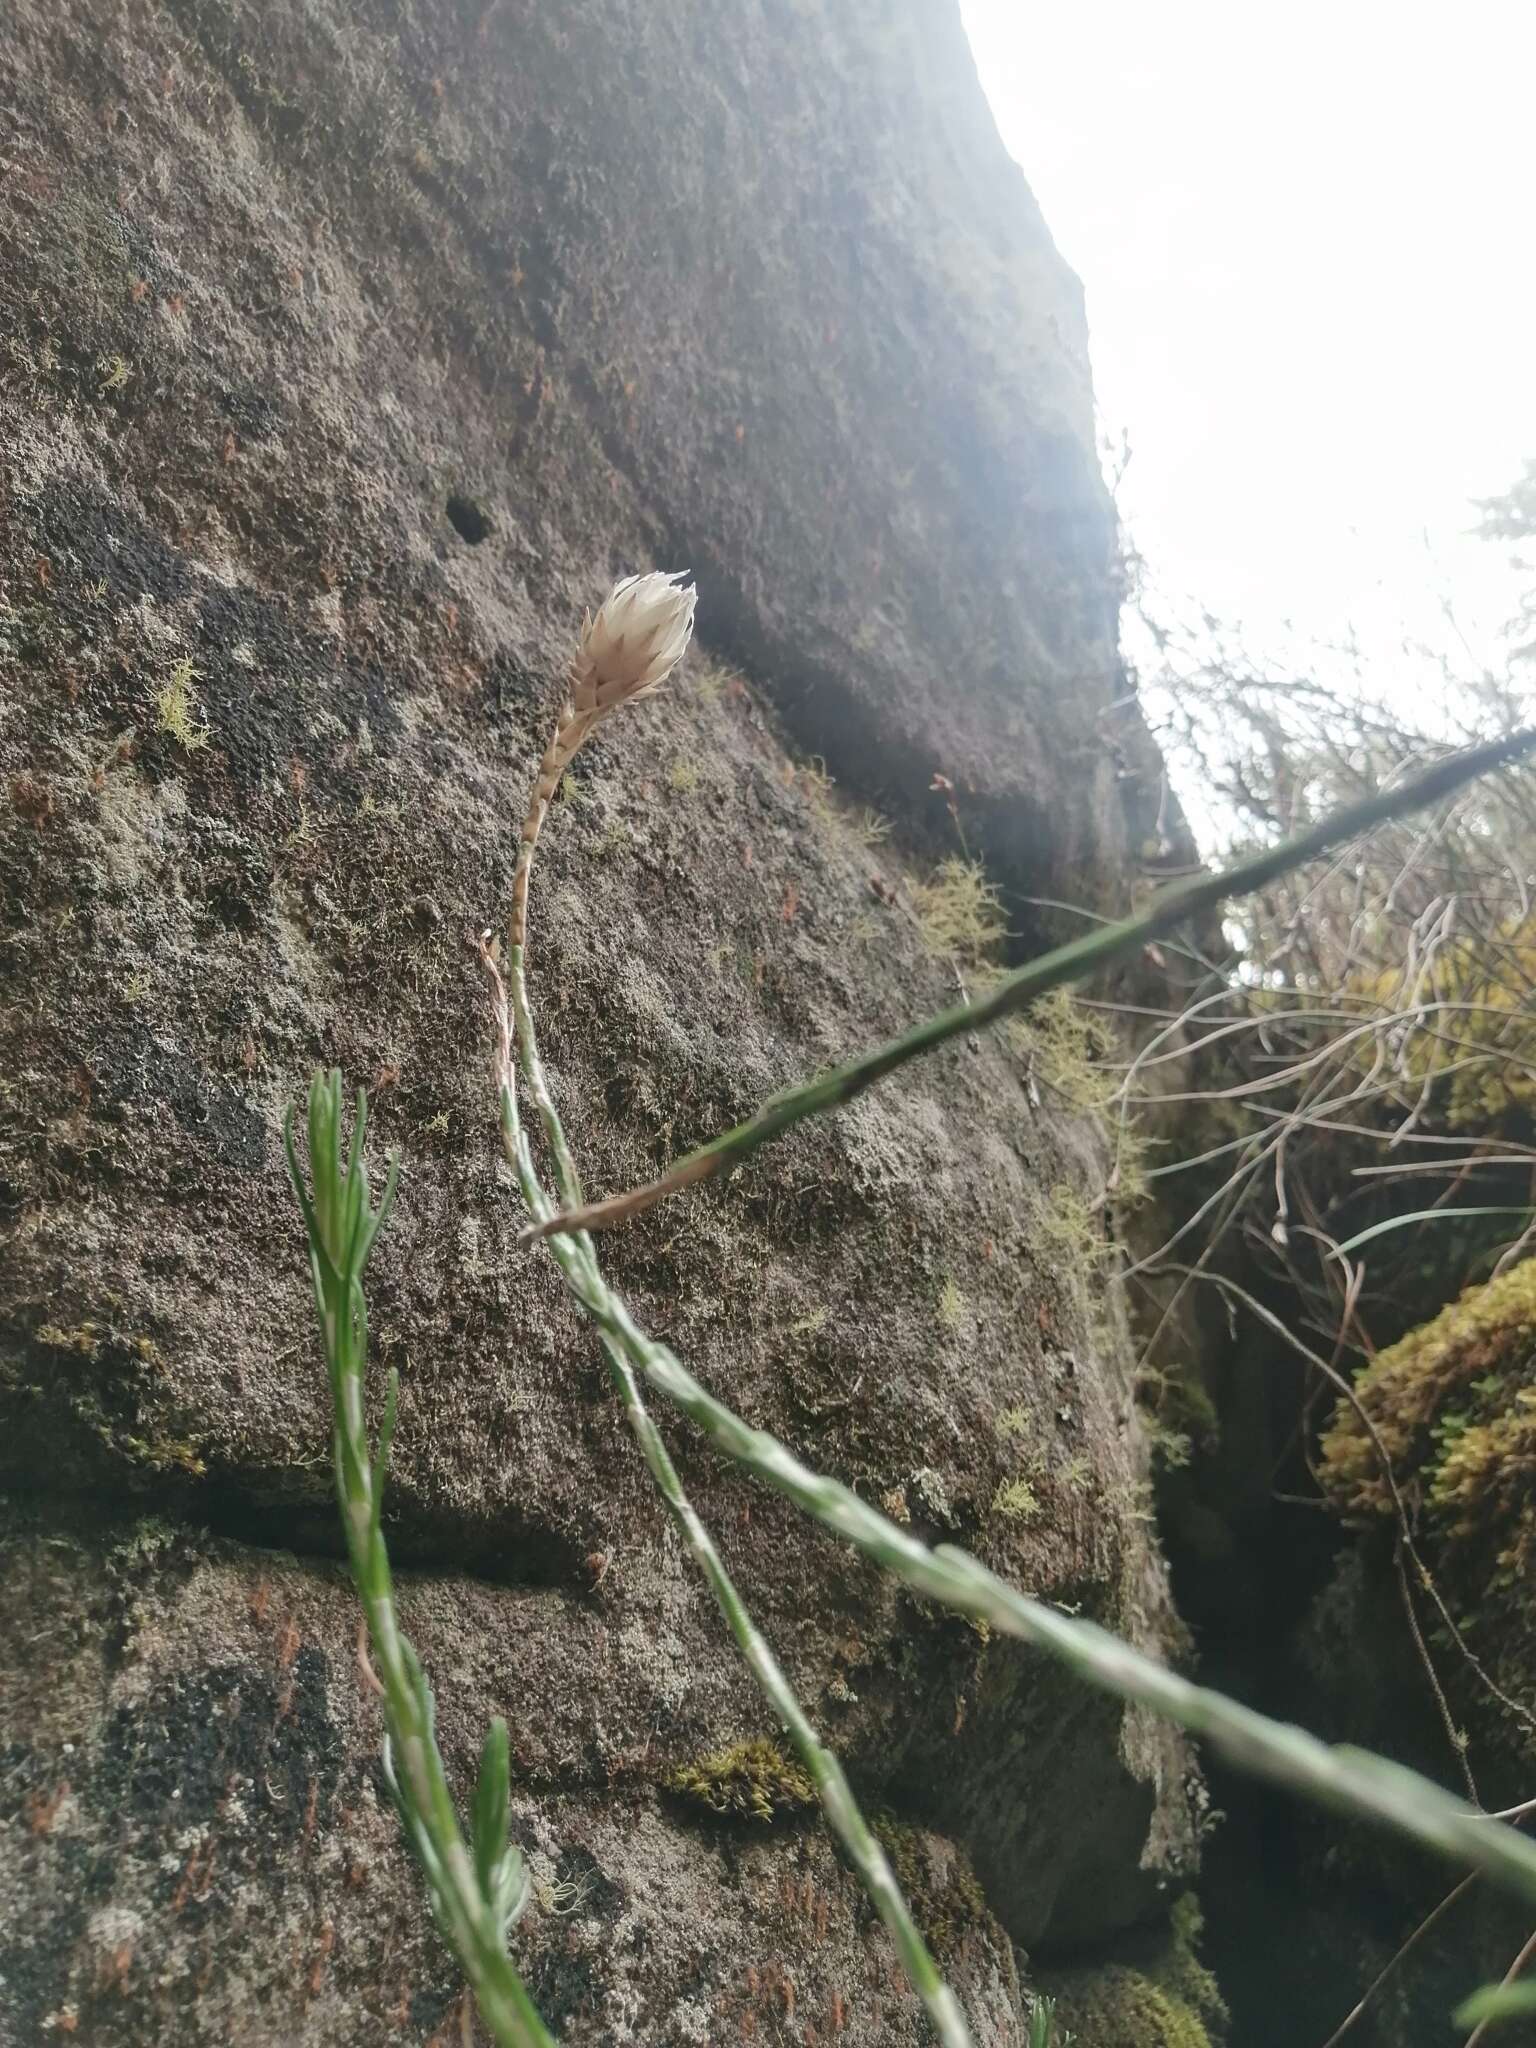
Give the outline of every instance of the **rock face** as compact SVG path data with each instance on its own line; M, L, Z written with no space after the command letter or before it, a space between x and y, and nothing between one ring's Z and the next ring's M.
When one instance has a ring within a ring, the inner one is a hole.
M629 567L695 567L702 647L669 694L591 747L553 811L533 899L534 978L549 1064L590 1185L613 1188L954 990L913 922L900 863L952 849L947 776L970 844L1017 894L1123 892L1156 778L1115 661L1112 519L1095 469L1079 295L993 130L947 6L526 4L21 0L0 28L0 93L13 116L0 173L0 1049L0 1398L8 1640L30 1646L0 1677L7 1807L0 1905L15 1936L0 2008L15 2039L326 2044L448 2037L458 1990L384 1806L330 1504L325 1399L277 1125L317 1062L367 1084L405 1180L371 1290L375 1358L402 1378L390 1537L460 1783L490 1713L512 1724L515 1822L538 1883L515 1947L546 2015L570 2041L920 2040L891 1952L812 1814L730 1823L667 1788L678 1771L772 1727L645 1484L594 1352L547 1259L514 1252L518 1207L496 1164L485 1005L465 936L505 912L520 815L579 610ZM1103 1144L1089 1121L1035 1102L1003 1043L954 1049L611 1243L612 1276L732 1404L898 1514L1155 1647L1178 1640L1143 1504L1127 1345L1093 1277ZM983 2041L1024 2038L1017 1948L1093 1953L1150 1916L1193 1861L1192 1772L1179 1742L1020 1653L916 1605L667 1424L690 1488L811 1710L902 1844L904 1869Z

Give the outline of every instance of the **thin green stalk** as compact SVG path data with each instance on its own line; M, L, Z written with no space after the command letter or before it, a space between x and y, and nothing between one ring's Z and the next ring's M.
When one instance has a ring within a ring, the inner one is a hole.
M709 1585L741 1653L815 1785L830 1827L844 1848L895 1945L907 1977L927 2011L944 2048L970 2048L971 2037L964 2015L915 1925L886 1856L864 1818L839 1761L819 1739L784 1672L757 1627L684 1488L643 1397L626 1349L604 1324L597 1310L614 1306L589 1237L580 1233L555 1239L550 1247L575 1295L598 1320L601 1343L626 1417L669 1514ZM540 1219L553 1214L553 1204L538 1177L518 1110L511 1044L514 1035L521 1069L550 1144L560 1196L569 1204L580 1201L579 1179L542 1067L526 985L523 947L513 944L508 953L509 1016L507 990L490 955L483 951L497 1026L496 1066L503 1144L531 1214Z
M601 1296L583 1296L584 1305L648 1381L701 1427L721 1452L762 1479L919 1593L1026 1641L1069 1667L1091 1686L1150 1707L1216 1745L1237 1765L1287 1785L1319 1803L1387 1826L1429 1848L1482 1871L1504 1887L1536 1899L1536 1845L1403 1766L1355 1747L1331 1747L1290 1724L1277 1722L1184 1678L1092 1623L1071 1618L1013 1589L967 1553L948 1544L932 1550L835 1481L804 1466L776 1437L752 1427L707 1392L668 1348L640 1330L617 1294L606 1288Z
M375 1238L392 1205L398 1177L398 1156L392 1156L380 1207L372 1209L364 1152L366 1097L359 1090L350 1158L343 1152L341 1076L315 1077L310 1090L308 1128L312 1193L306 1190L295 1152L291 1109L283 1124L288 1166L308 1232L311 1270L332 1398L336 1489L354 1583L362 1605L385 1726L384 1767L405 1833L422 1869L435 1922L460 1962L486 2025L500 2048L555 2048L507 1953L507 1936L526 1903L528 1883L522 1857L508 1839L508 1744L504 1721L495 1721L486 1739L474 1801L473 1849L465 1843L435 1738L433 1696L418 1657L399 1625L380 1516L398 1402L398 1376L389 1375L376 1452L370 1448L366 1409L367 1314L362 1277Z
M1522 759L1536 749L1536 728L1449 756L1418 777L1336 812L1302 834L1219 873L1180 884L1162 893L1143 914L1101 927L1006 976L987 996L948 1009L838 1068L768 1100L746 1121L691 1152L656 1180L595 1204L575 1206L529 1226L523 1241L553 1234L611 1227L691 1184L733 1166L804 1119L844 1106L874 1083L917 1056L1023 1008L1055 988L1081 979L1193 918L1216 911L1228 897L1249 894L1375 826L1434 803L1486 773Z

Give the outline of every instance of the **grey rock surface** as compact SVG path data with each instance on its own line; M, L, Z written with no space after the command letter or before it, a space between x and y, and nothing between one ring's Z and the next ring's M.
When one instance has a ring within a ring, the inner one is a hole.
M702 643L673 687L592 745L552 813L533 896L533 970L548 1063L591 1187L621 1186L801 1075L949 999L955 976L917 932L903 871L953 844L941 773L991 870L1015 892L1123 896L1157 778L1115 659L1113 525L1095 464L1079 293L998 141L948 6L311 4L19 2L0 25L0 438L0 1403L10 1637L31 1647L6 1675L0 1896L18 1940L0 2006L17 2039L326 2044L446 2037L457 1989L377 1796L377 1730L358 1682L330 1503L324 1390L277 1127L317 1062L366 1084L405 1178L371 1291L376 1362L402 1376L390 1536L457 1770L496 1710L512 1723L517 1821L544 1889L516 1944L568 2040L921 2039L883 1938L812 1821L732 1831L666 1790L674 1769L769 1727L705 1594L677 1552L552 1265L512 1248L520 1214L495 1153L485 1003L466 937L504 913L522 808L580 610L628 568L694 566ZM1088 1228L1106 1166L1094 1126L1032 1097L1002 1041L955 1047L611 1242L612 1275L712 1386L815 1463L1028 1584L1171 1652L1179 1635L1145 1514L1126 1336L1102 1301ZM980 2039L1023 2037L1014 1947L1084 1947L1157 1910L1194 1859L1194 1774L1178 1740L961 1623L922 1609L667 1423L688 1483L798 1686L868 1796L913 1830ZM862 803L896 825L871 846ZM1034 1509L995 1506L1025 1476Z

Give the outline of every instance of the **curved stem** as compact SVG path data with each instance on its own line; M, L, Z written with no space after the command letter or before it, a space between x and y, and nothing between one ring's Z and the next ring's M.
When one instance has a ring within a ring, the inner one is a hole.
M821 1742L785 1673L759 1630L684 1487L647 1406L628 1353L593 1305L603 1304L611 1319L615 1307L589 1238L582 1234L554 1239L550 1247L573 1292L599 1323L600 1341L628 1423L662 1499L689 1552L709 1584L739 1650L816 1787L828 1824L842 1845L894 1943L907 1978L926 2009L944 2048L970 2048L971 2036L962 2011L917 1928L884 1851L866 1821L836 1755ZM580 1200L579 1181L541 1063L527 990L522 947L509 949L507 984L483 944L480 954L490 982L497 1035L495 1058L503 1144L531 1214L540 1219L555 1213L536 1171L518 1109L511 1050L514 1036L522 1075L548 1138L562 1199Z

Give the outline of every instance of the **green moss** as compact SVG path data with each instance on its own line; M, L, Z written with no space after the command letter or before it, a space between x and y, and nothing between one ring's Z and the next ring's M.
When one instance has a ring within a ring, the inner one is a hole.
M118 1457L133 1465L158 1473L179 1472L195 1477L206 1476L207 1464L197 1444L189 1438L142 1434L111 1419L95 1389L85 1388L72 1394L69 1405L78 1422Z
M872 1815L871 1823L919 1929L938 1960L945 1961L961 1947L967 1933L987 1917L986 1897L963 1853L947 1843L939 1843L920 1828L904 1822L888 1812Z
M769 1823L793 1813L812 1809L817 1803L816 1789L807 1771L771 1741L761 1737L748 1739L675 1768L664 1781L669 1791L720 1816Z
M1086 2048L1210 2048L1211 2036L1197 2014L1143 1973L1116 1963L1094 1971L1081 1972L1061 1981L1057 1994L1057 2017Z
M953 1278L946 1277L940 1288L936 1305L938 1320L945 1330L953 1332L959 1329L966 1317L967 1305L966 1297Z
M1526 1499L1536 1434L1536 1258L1468 1291L1436 1317L1384 1351L1356 1378L1355 1392L1401 1485L1414 1481L1453 1535L1468 1535L1492 1521L1526 1525ZM1393 1511L1390 1489L1371 1435L1351 1404L1341 1403L1322 1442L1322 1478L1336 1505L1351 1514L1389 1516Z
M1156 1461L1166 1468L1177 1469L1189 1463L1196 1448L1210 1454L1216 1447L1220 1436L1219 1416L1195 1366L1182 1360L1162 1366L1144 1364L1136 1377L1135 1392L1145 1433Z
M1008 1019L1003 1028L1005 1041L1016 1056L1024 1060L1036 1081L1071 1109L1105 1113L1118 1090L1119 1078L1110 1067L1118 1051L1113 1031L1101 1015L1086 1008L1069 988L1060 988L1039 999L1022 1014Z
M185 1530L159 1517L147 1516L138 1522L130 1534L107 1551L104 1562L109 1576L116 1578L130 1577L164 1559L185 1537Z
M36 1332L36 1342L53 1349L74 1351L85 1357L94 1357L100 1348L100 1332L93 1322L84 1322L67 1329L61 1326L47 1323L39 1326Z
M1105 1204L1090 1201L1077 1187L1063 1181L1053 1184L1035 1213L1042 1238L1057 1254L1064 1267L1080 1266L1092 1270L1113 1257L1114 1247L1105 1227Z
M929 949L955 958L961 966L974 970L988 964L1007 933L999 892L988 880L980 863L953 857L943 861L928 881L911 885L910 892L920 934Z
M180 659L172 667L166 682L156 694L155 701L158 728L174 739L188 752L205 747L209 740L209 732L192 686L198 673L190 659Z
M1175 1905L1167 1927L1154 1934L1133 1938L1118 1957L1098 1965L1044 1973L1048 1992L1055 1997L1057 2028L1069 2032L1077 2048L1214 2048L1225 2039L1226 2009L1213 1975L1198 1961L1197 1946L1202 1924L1197 1901L1189 1894Z
M1536 1631L1531 1624L1527 1593L1536 1550L1536 1258L1476 1288L1381 1354L1356 1378L1356 1394L1389 1461L1399 1492L1419 1519L1419 1536L1439 1590L1506 1695L1525 1700L1536 1687ZM1350 1403L1341 1402L1321 1443L1320 1475L1337 1509L1355 1518L1390 1521L1395 1513L1392 1494L1371 1434ZM1527 1756L1536 1745L1525 1723L1520 1745Z
M1035 1489L1027 1479L1020 1478L1000 1484L991 1502L992 1512L1008 1519L1029 1522L1036 1520L1042 1512L1041 1503Z

